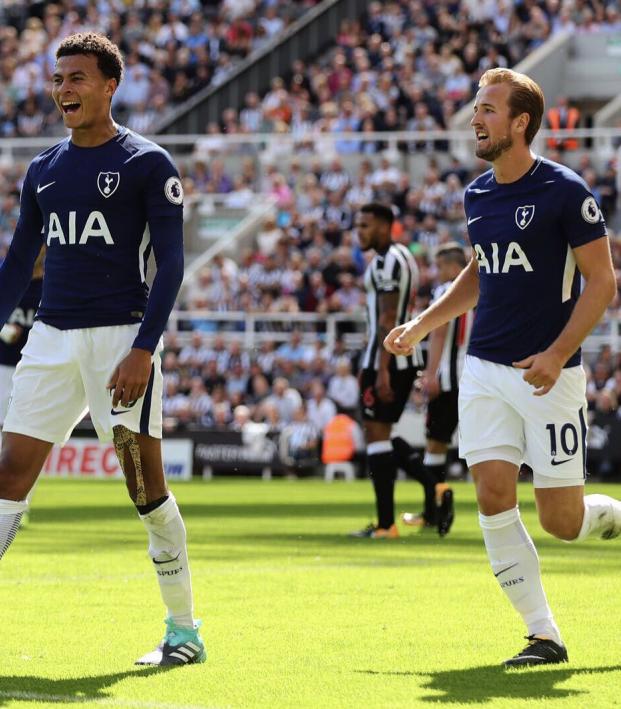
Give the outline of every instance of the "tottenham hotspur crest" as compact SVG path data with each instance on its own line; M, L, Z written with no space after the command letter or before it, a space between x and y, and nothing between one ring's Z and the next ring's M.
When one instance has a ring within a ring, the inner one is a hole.
M97 186L101 194L106 198L110 197L117 189L120 183L120 172L99 172L97 180Z
M518 227L523 230L530 224L534 216L535 210L535 205L527 205L525 206L521 206L516 209L515 216L515 220Z

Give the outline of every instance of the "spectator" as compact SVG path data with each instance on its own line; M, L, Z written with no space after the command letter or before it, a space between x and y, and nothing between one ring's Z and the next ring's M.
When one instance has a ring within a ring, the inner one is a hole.
M289 342L282 345L276 350L276 362L281 366L284 361L292 362L297 365L304 366L307 360L308 348L302 342L302 336L300 330L294 330L291 334Z
M546 125L551 131L566 130L570 130L578 127L580 120L580 114L577 108L570 106L568 99L563 96L559 96L556 101L555 105L548 109L546 116ZM563 139L551 137L547 140L548 149L562 151L571 151L575 150L579 147L579 143L578 139L572 137Z
M277 377L274 381L272 389L272 393L266 400L266 405L275 407L278 414L278 420L285 424L290 423L294 419L294 414L302 405L302 398L299 392L290 386L288 380L283 377Z
M290 423L285 424L282 430L280 444L281 456L288 465L290 472L294 472L301 468L317 465L319 456L319 444L320 430L308 418L303 403L294 410Z
M310 397L306 403L308 419L316 427L318 431L322 431L332 418L336 415L337 411L336 405L331 399L326 397L326 392L324 384L318 379L314 379L310 385Z
M328 397L336 403L338 407L339 413L345 413L351 416L356 416L359 398L359 386L358 379L351 372L351 361L346 357L340 357L337 362L335 375L331 377L327 391Z
M193 331L191 338L190 343L181 349L178 359L178 364L183 367L187 367L194 372L199 372L209 357L209 350L205 344L203 334L199 331Z

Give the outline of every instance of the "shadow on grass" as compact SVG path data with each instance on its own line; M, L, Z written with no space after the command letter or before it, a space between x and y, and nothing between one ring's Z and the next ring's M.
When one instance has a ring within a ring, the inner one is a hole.
M406 528L402 537L396 540L375 540L351 538L347 534L358 525L345 520L356 517L360 519L360 527L369 520L368 506L363 503L323 505L306 504L294 505L273 504L258 504L252 508L232 506L186 505L182 512L190 533L191 554L196 559L232 561L255 560L259 554L273 558L283 558L295 554L316 553L324 549L333 553L382 559L390 565L389 559L394 556L398 566L402 563L401 556L411 554L412 562L437 552L441 555L435 562L427 558L427 563L448 563L471 559L474 553L484 563L485 553L478 529L455 530L451 535L441 539L434 530L410 533ZM109 549L125 549L129 544L140 550L144 545L144 530L129 504L125 507L103 506L43 508L33 510L33 526L20 532L16 543L27 553L40 553L44 547L53 548L55 554L70 553L91 553L101 541L101 525L106 521L117 521L122 524L106 527L105 543ZM575 570L575 561L580 558L592 559L593 549L588 545L569 548L550 536L536 539L537 549L548 562L556 561L546 573L562 573ZM616 544L597 544L598 566L591 567L593 573L608 573L606 563L617 562L621 557L621 547ZM80 527L80 533L68 534L68 528L81 522L95 523ZM194 524L200 517L211 525L208 533ZM313 525L312 519L325 520L323 524ZM470 515L470 510L462 510L458 516ZM220 525L224 517L230 524ZM564 564L567 554L572 559Z
M180 503L182 515L187 519L197 518L210 520L223 519L228 522L232 519L276 519L280 517L326 519L334 517L360 517L362 523L366 522L374 513L373 493L369 485L368 496L363 500L319 495L319 499L304 499L305 485L301 483L292 487L298 494L286 500L237 498L235 488L231 489L230 500L210 500L209 488L205 487L197 501L184 501ZM124 520L135 516L135 511L128 497L119 495L119 501L97 501L96 489L91 497L85 495L73 504L63 504L39 507L35 501L33 508L33 518L41 522L48 522ZM456 500L456 511L459 516L476 516L477 510L474 500L461 500ZM534 509L534 501L528 500L521 504L522 510ZM279 485L273 492L276 499L283 491ZM262 492L269 491L269 487L262 487Z
M566 698L589 693L584 690L556 687L557 685L573 677L585 674L604 674L621 670L621 665L602 667L570 669L562 666L551 669L517 670L508 671L497 665L484 666L427 673L415 672L386 672L370 670L358 670L359 673L386 676L415 676L427 678L421 688L441 693L418 697L416 701L425 701L431 703L445 703L480 704L499 699L512 699L517 700ZM588 701L585 697L584 706L588 706Z
M170 667L147 667L111 674L97 675L65 679L56 679L33 676L0 676L0 706L6 706L10 703L17 701L34 702L41 702L45 705L60 703L88 703L94 700L106 699L110 696L106 691L116 683L129 677L144 678L174 669Z

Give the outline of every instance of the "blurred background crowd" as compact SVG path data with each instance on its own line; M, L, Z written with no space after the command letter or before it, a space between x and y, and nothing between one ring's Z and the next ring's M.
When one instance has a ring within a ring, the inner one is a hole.
M621 16L617 2L574 0L519 0L397 0L369 3L366 19L344 19L334 47L313 62L295 61L286 78L276 77L264 97L250 93L242 110L223 117L222 124L205 127L208 132L241 133L291 131L302 135L312 127L319 131L423 130L447 128L453 113L473 96L480 75L488 68L511 66L558 32L614 32L621 29ZM316 4L316 0L152 0L65 0L61 2L6 0L0 5L0 137L62 134L62 124L49 98L48 87L58 43L70 33L89 30L103 32L119 45L126 58L126 78L115 97L115 114L132 129L149 132L165 114L197 92L225 80L241 60L269 46L295 20ZM355 152L358 148L354 140L343 143L340 151Z
M437 279L433 253L448 240L468 246L463 209L463 190L487 165L467 165L449 155L450 141L437 136L388 143L394 131L446 131L454 114L473 97L480 75L489 68L511 66L557 33L620 32L619 3L581 0L391 0L369 3L366 17L343 20L335 44L311 62L296 61L261 95L252 91L208 125L193 151L178 158L187 197L187 220L205 195L221 195L226 207L244 209L260 194L271 200L274 210L264 220L250 246L235 256L217 256L199 270L180 297L180 311L283 313L344 313L360 321L364 312L363 273L369 258L359 248L353 222L358 206L373 199L393 203L397 217L392 236L413 251L421 276L411 304L414 311L426 307ZM114 98L114 116L128 127L147 134L171 111L194 94L225 80L240 62L276 42L289 25L315 6L315 0L138 0L65 0L57 3L5 0L0 7L0 138L65 135L48 93L56 46L69 33L87 30L103 31L121 47L126 59L126 75ZM333 347L312 330L292 327L283 344L265 341L247 349L234 328L207 317L187 319L179 333L168 332L163 360L165 381L164 416L168 431L202 427L240 427L249 419L279 430L295 421L318 433L338 410L357 416L358 351L348 343L348 326L343 326ZM614 262L621 283L621 235L617 236L618 173L615 159L598 166L588 150L572 161L599 201L609 225ZM621 414L621 358L605 347L588 364L590 409ZM27 162L0 156L0 260L8 248L19 211L19 193ZM224 140L227 135L290 134L294 143L270 148ZM546 156L562 162L580 143L549 142L544 146ZM403 166L403 157L415 155L423 161L417 180ZM423 396L414 388L411 405L418 411L424 408ZM321 145L321 134L351 134ZM611 317L616 317L620 298L611 305Z

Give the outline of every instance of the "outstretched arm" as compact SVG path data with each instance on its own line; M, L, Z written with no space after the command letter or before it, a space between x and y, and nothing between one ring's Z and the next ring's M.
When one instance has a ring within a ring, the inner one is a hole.
M393 329L384 340L384 347L394 355L406 355L433 330L468 311L477 304L479 295L479 284L478 265L474 256L469 264L465 267L447 291L424 311L409 322Z

